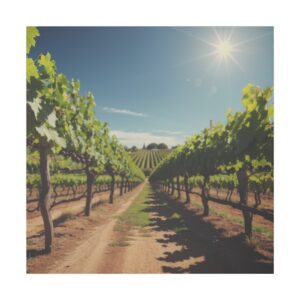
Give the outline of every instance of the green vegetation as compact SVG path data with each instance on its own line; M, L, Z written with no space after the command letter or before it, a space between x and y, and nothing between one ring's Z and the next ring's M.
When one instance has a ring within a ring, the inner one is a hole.
M109 244L110 247L124 247L129 246L129 243L125 240L121 240L119 241L118 241L110 243Z
M229 213L223 211L217 210L213 208L210 208L210 210L211 214L216 216L221 217L231 222L241 224L239 225L243 225L244 224L243 219L243 217L235 216ZM254 225L253 228L253 232L256 233L262 234L266 236L271 239L273 239L273 230L268 229L270 228ZM203 209L203 205L202 204L198 202L194 204L201 209Z
M149 176L153 169L155 169L159 163L161 161L172 152L168 149L155 149L151 150L141 149L143 150L138 150L131 153L131 156L133 160L137 165L137 166L143 170L146 176Z
M146 149L148 150L159 149L168 149L168 146L164 143L156 144L158 143L149 143L151 144L147 145Z
M33 189L39 190L39 208L44 224L46 252L51 252L53 241L53 221L49 212L53 195L57 196L58 187L63 190L67 187L67 195L72 190L75 197L78 187L84 186L84 196L86 196L85 215L89 217L92 206L92 199L94 191L101 191L103 186L110 191L109 202L113 204L115 186L120 186L120 196L145 180L145 175L150 177L151 182L155 182L173 194L177 185L178 192L184 184L187 203L191 202L189 194L193 187L200 187L204 215L211 213L244 226L246 234L250 240L253 231L273 238L273 231L261 226L252 226L253 211L248 208L248 190L255 192L255 210L261 203L260 194L273 191L273 104L269 102L273 94L272 88L261 89L250 84L244 88L242 102L244 110L234 113L228 112L226 125L219 123L205 129L189 138L186 143L171 150L164 144L152 143L140 150L133 146L129 152L110 131L108 125L97 118L94 109L96 105L92 93L80 94L80 80L69 80L64 74L58 73L56 63L49 53L41 54L34 58L30 56L30 49L35 46L39 31L33 27L27 27L27 78L27 188L31 196ZM115 231L128 233L130 229L136 228L147 237L147 228L151 223L147 203L151 190L150 184L146 183L145 187L130 207L117 220ZM226 212L209 208L209 189L228 190L226 200L230 200L233 189L239 190L242 217L234 216ZM179 213L172 212L167 221L174 224L174 231L179 234L188 229ZM64 222L73 216L66 212L55 222ZM127 240L120 240L110 246L128 246ZM160 206L161 210L168 207L164 201Z
M250 84L243 89L242 103L245 109L234 114L228 110L226 124L219 123L205 129L189 138L184 144L178 147L157 166L150 176L150 180L159 184L173 193L175 188L175 178L178 191L181 175L185 188L187 203L190 203L190 194L189 178L196 175L199 179L198 183L201 190L201 196L205 216L209 215L209 189L226 187L229 191L237 186L239 192L244 221L245 234L251 240L252 230L252 220L253 210L248 209L248 192L251 188L255 193L255 209L261 204L260 193L273 192L273 149L274 131L273 114L274 108L272 103L273 89L268 87L263 89Z
M176 226L173 227L173 230L178 234L187 230L188 230L188 228L185 222L182 218L181 215L176 212L175 212L170 216L169 221L176 221L173 223L176 223Z
M27 133L28 157L34 152L32 159L28 161L27 170L38 175L40 179L39 208L43 219L45 232L45 249L47 253L51 252L54 234L53 223L49 212L52 189L51 184L51 176L60 175L61 172L69 172L73 168L81 167L79 174L84 174L86 179L86 198L85 215L89 217L92 206L93 187L99 175L110 175L110 191L109 202L113 204L116 175L121 177L121 195L127 186L129 190L144 180L144 174L135 164L126 150L119 142L115 136L110 134L107 123L100 121L96 116L94 109L96 105L93 95L90 91L85 95L80 95L80 80L69 80L65 75L57 72L56 63L49 52L32 57L31 48L36 46L36 39L39 35L38 29L34 27L27 27L27 48L26 52L27 72L26 80L27 86ZM58 157L58 162L53 159Z
M115 228L116 231L128 231L130 228L135 227L139 227L140 229L145 228L150 225L150 216L146 209L147 209L147 203L146 203L149 195L151 191L151 188L147 182L145 186L145 187L129 208L129 209L125 211L122 215L118 217L118 221Z

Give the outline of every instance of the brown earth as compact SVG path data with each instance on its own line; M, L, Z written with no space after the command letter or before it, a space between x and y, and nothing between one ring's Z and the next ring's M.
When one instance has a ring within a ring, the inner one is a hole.
M262 194L261 197L261 204L258 208L263 209L273 210L274 205L273 196L264 194ZM221 190L218 191L214 189L209 189L209 194L214 197L222 199L226 199L227 193L227 191ZM248 195L248 205L250 206L254 206L255 202L254 192L249 192ZM240 199L239 195L236 189L235 189L232 194L231 199L232 202L239 203ZM201 192L199 188L193 188L192 191L201 194Z
M254 240L259 241L258 246L245 241L242 226L216 216L202 217L200 209L192 205L186 207L182 202L163 193L153 191L148 200L148 208L151 218L151 224L146 230L134 229L126 233L115 233L114 237L115 241L113 248L107 250L106 258L98 269L98 273L273 273L273 241L260 234L254 234Z
M84 210L85 206L85 197L80 197L80 193L79 195L74 196L80 198L75 201L70 201L68 196L65 200L69 201L65 203L60 203L59 205L55 206L51 209L51 215L54 222L59 219L64 217L64 215L69 214L75 215L80 213ZM43 230L43 221L41 215L39 211L31 212L27 212L27 236L29 236L42 230ZM92 201L92 205L99 205L108 199L109 195L109 191L95 194ZM118 194L118 190L114 193Z
M54 193L52 189L51 212L64 206L64 207L73 206L73 204L77 202L81 202L81 203L85 202L86 192L85 186L77 189L76 193L73 194L72 190L67 191L60 188L57 189L57 197L54 196ZM38 209L38 203L39 191L34 190L29 198L27 194L27 219L35 218L40 216L40 213ZM96 192L94 188L94 196L98 197L99 195L109 191L107 189L101 192ZM118 194L117 190L115 194Z
M103 225L106 225L110 222L115 222L114 217L126 210L139 193L143 187L143 183L133 190L121 196L116 196L113 205L108 203L107 197L107 193L103 193L92 199L95 206L89 218L83 215L82 208L76 203L70 203L67 212L63 208L57 209L57 213L62 215L54 220L54 240L52 253L46 256L43 249L44 235L40 216L39 224L35 218L27 219L27 273L49 273L52 266L57 263L61 264L66 258L70 251L75 250L87 241L96 233L96 235L104 229ZM81 213L76 211L81 208ZM80 255L84 254L81 251ZM28 230L29 227L32 231Z
M202 217L200 208L193 204L188 207L177 199L159 191L152 189L146 200L146 210L150 217L150 225L144 228L132 227L120 231L116 229L117 217L129 208L143 187L142 185L118 200L115 205L101 205L94 210L90 219L80 215L59 225L55 229L56 234L53 255L41 255L37 252L35 257L29 258L27 265L29 273L273 273L273 240L261 234L253 234L256 244L245 241L242 225L215 215L207 217ZM42 243L42 234L31 241L31 246L36 247Z
M227 214L232 218L232 217L236 217L240 219L242 222L243 218L242 211L227 205L224 205L210 201L209 200L209 205L210 209ZM261 216L253 214L253 225L260 226L262 226L271 230L273 230L273 222L266 219ZM191 201L194 205L202 207L201 201L201 197L199 195L191 194ZM268 206L271 207L271 205L269 202ZM268 201L271 202L271 200ZM272 208L273 210L273 205Z

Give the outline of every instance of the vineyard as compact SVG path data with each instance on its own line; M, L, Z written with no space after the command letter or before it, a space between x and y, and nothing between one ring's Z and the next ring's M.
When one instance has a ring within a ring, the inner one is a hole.
M133 160L139 168L143 170L146 176L150 174L152 170L154 170L161 160L163 160L171 151L172 150L164 149L157 149L153 150L138 150L132 153L131 155Z
M27 207L27 265L29 273L263 273L273 273L273 268L274 176L273 147L274 141L273 88L262 88L249 84L242 91L242 110L235 112L227 111L226 123L214 123L188 138L185 143L171 149L145 149L130 151L110 131L108 123L101 121L96 114L96 102L91 92L81 95L79 80L70 80L58 70L56 63L49 52L33 57L31 51L39 37L39 29L28 26L27 33ZM116 112L128 114L127 110L112 110ZM140 113L130 114L141 117Z
M262 203L261 194L273 195L273 105L268 103L272 96L272 89L268 88L263 90L250 84L244 88L242 102L244 106L244 111L233 114L228 112L226 125L218 124L205 129L199 134L193 136L183 145L175 149L171 155L161 162L151 175L150 180L158 184L165 190L171 194L175 194L175 181L179 198L181 189L180 185L183 184L186 197L186 203L190 204L190 193L192 188L196 186L200 189L199 195L202 202L204 216L209 216L209 202L213 201L222 204L231 206L242 211L245 231L246 236L251 240L253 214L258 214L269 220L273 221L273 210L259 209ZM226 197L221 199L212 197L210 191L213 189L217 190L221 189L227 191ZM235 189L239 194L239 202L233 204L230 197ZM250 206L249 195L252 191L255 201Z
M80 95L80 82L73 80L69 81L64 74L57 73L56 63L51 57L50 53L40 54L38 58L33 58L29 56L31 48L35 46L39 31L33 27L28 27L27 32L27 129L28 170L27 185L31 195L33 189L38 189L38 204L37 208L40 212L43 220L45 237L45 252L50 253L52 248L54 236L54 228L50 210L55 204L55 197L53 202L52 191L56 197L58 188L72 187L75 197L77 188L84 186L86 190L84 194L86 198L84 212L86 216L90 215L94 190L96 185L101 191L101 185L108 183L107 177L98 177L102 175L110 176L109 185L110 192L109 203L113 204L116 176L120 177L120 195L129 190L145 179L142 172L135 164L115 136L110 136L108 126L96 118L94 110L95 102L92 93L88 92L84 97ZM68 169L73 174L68 174Z

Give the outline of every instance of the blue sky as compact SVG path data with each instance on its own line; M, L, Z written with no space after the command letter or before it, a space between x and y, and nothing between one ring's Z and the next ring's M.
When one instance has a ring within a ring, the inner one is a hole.
M40 33L36 46L32 51L33 56L49 51L57 63L58 71L63 73L69 78L80 79L82 95L90 90L94 95L97 104L96 113L99 119L109 123L112 133L116 134L123 143L129 146L134 145L140 146L152 142L163 142L172 145L183 142L187 136L209 126L209 120L225 122L227 109L241 110L241 90L249 82L262 87L273 85L273 27L96 27L39 27Z

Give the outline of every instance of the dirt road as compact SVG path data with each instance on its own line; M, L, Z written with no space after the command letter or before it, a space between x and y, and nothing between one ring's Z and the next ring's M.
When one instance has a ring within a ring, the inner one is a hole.
M90 236L67 256L62 261L58 261L49 271L49 273L163 273L164 263L157 258L163 256L165 251L179 251L183 248L175 242L171 242L167 244L156 242L159 240L163 240L166 235L175 233L168 230L162 231L155 231L155 226L149 227L146 233L137 229L131 230L131 239L129 245L125 247L116 245L116 235L114 231L118 216L122 214L130 206L140 190L139 190L126 203L122 204L118 211L104 224L94 229ZM202 256L188 259L175 265L183 267L193 263L202 262L205 258ZM155 206L155 198L148 198L149 204L152 210ZM150 211L152 220L158 217L156 213ZM159 215L160 221L166 221L165 217ZM166 265L174 267L173 262Z
M146 200L146 210L150 217L150 224L145 228L134 227L127 231L116 232L118 217L128 209L142 189L138 188L126 203L123 203L115 213L101 225L94 228L92 232L76 247L61 259L54 262L47 272L52 273L188 273L269 273L273 271L272 253L265 255L245 244L241 234L243 229L240 225L228 224L226 230L231 231L232 235L225 234L220 228L224 224L219 224L220 220L214 216L204 219L199 215L199 211L188 209L181 203L158 191L152 189Z
M128 200L127 202L123 203L114 215L109 219L104 224L97 227L91 232L90 236L85 239L79 246L66 256L62 262L60 261L55 264L49 271L49 273L99 273L99 267L105 258L105 252L110 242L113 235L113 232L117 219L116 217L123 213L132 203L143 188L143 184L142 186L138 188Z

